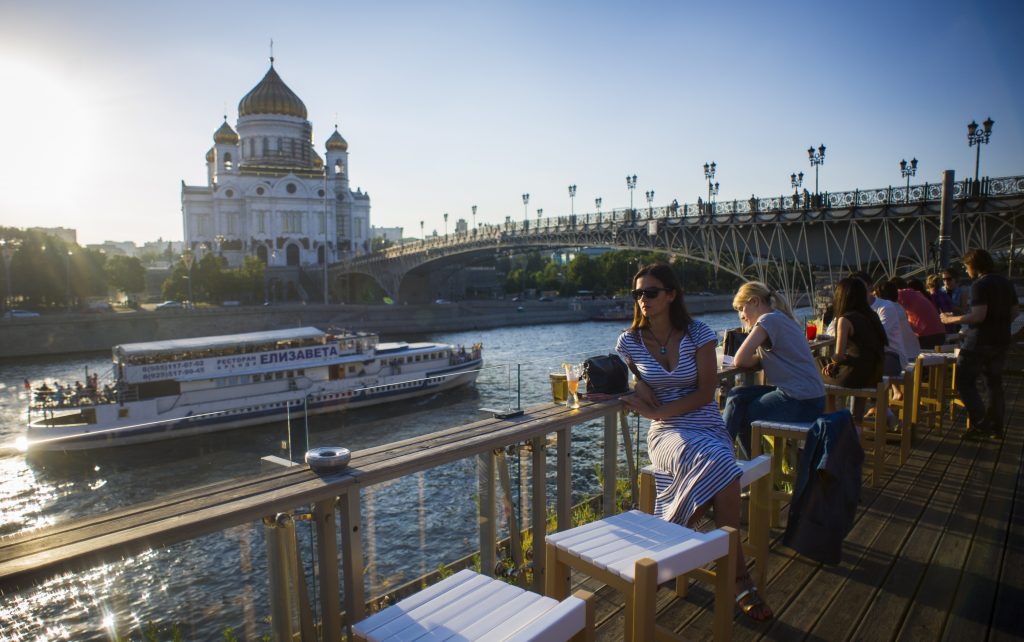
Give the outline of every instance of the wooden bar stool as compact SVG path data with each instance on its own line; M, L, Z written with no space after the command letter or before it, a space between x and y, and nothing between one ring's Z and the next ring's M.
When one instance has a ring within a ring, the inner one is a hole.
M560 602L469 570L463 570L355 624L352 628L354 639L362 641L402 641L416 639L498 640L507 641L545 640L560 641L594 640L594 614L591 594L580 591Z
M861 445L865 451L865 467L871 470L869 486L873 487L877 486L884 471L885 446L887 442L888 406L890 378L884 376L875 388L847 388L826 383L826 413L831 413L845 406L845 399L863 399L873 402L874 415L860 418L854 417L855 422L859 427Z
M770 517L769 478L772 457L766 454L750 460L737 460L737 465L741 468L740 488L751 488L748 510L748 542L742 545L744 553L755 560L757 566L756 585L762 587L766 585L766 574L769 545L769 521ZM649 464L641 470L639 494L639 510L653 515L656 495L672 483L672 475ZM684 597L687 579L683 577L677 584L677 593Z
M751 439L751 456L753 461L761 455L765 438L770 438L773 444L767 486L767 502L769 506L771 527L780 527L780 510L782 502L791 500L796 481L795 471L785 471L783 467L786 447L797 449L804 440L815 422L783 422L758 420L751 423L752 432ZM788 490L782 485L788 484Z
M738 532L726 527L707 533L698 532L634 510L551 535L546 539L546 595L558 599L567 595L570 570L575 570L599 580L621 592L625 599L625 636L627 640L646 642L658 639L681 639L666 628L655 624L657 585L715 562L717 573L704 575L715 584L713 636L716 641L730 640L733 620Z

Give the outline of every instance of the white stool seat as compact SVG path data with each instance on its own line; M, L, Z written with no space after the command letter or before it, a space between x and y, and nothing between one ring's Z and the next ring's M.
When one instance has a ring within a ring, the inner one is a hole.
M556 547L605 570L612 572L628 582L634 582L635 561L648 557L657 563L659 583L670 580L728 554L728 534L720 530L707 533L698 532L639 511L633 510L548 536L547 541Z
M463 570L355 624L352 628L355 639L372 641L437 640L447 639L468 640L568 640L585 629L587 623L586 602L572 595L561 602L467 570Z

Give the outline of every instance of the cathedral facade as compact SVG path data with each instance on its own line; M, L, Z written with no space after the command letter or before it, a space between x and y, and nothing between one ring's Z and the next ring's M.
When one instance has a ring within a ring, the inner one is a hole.
M262 80L240 100L235 130L225 120L213 135L213 147L206 153L207 185L198 186L182 184L181 196L185 246L198 257L209 250L221 253L232 267L240 266L246 256L256 256L270 267L323 265L369 250L370 222L370 195L350 189L348 145L336 128L326 141L324 157L315 150L305 105L278 75L272 63Z

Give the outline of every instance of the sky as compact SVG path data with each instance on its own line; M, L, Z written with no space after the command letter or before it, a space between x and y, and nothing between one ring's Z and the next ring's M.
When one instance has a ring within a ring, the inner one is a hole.
M265 75L272 38L276 70L307 106L319 152L336 123L349 144L351 184L371 194L373 226L403 226L408 237L443 229L443 212L451 227L478 205L477 223L523 217L522 194L529 193L528 216L568 214L571 206L567 186L577 185L575 212L594 211L594 197L603 198L603 211L630 205L625 176L636 174L635 205L645 205L644 192L655 191L655 206L707 197L703 163L717 162L718 201L791 193L789 174L802 171L812 192L814 175L805 150L826 144L819 188L833 191L903 184L898 161L918 158L916 183L939 182L943 170L953 169L958 179L974 175L975 150L967 145L966 124L994 119L991 141L981 149L981 175L1024 176L1024 5L1018 1L806 2L650 2L558 1L194 2L0 0L0 226L76 227L80 243L182 239L181 184L206 185L205 154L225 113L234 127L239 100Z

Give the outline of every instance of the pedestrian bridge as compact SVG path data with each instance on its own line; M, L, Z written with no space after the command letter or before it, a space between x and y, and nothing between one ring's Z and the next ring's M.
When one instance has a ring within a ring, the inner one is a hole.
M921 274L936 270L940 259L941 183L829 193L781 196L735 201L618 210L515 221L510 217L501 225L484 224L465 233L429 237L422 241L400 245L331 266L335 281L362 275L378 283L389 296L407 301L424 281L413 277L437 269L468 264L484 255L549 248L588 247L667 252L683 259L704 262L744 278L767 281L789 292L811 292L825 273L831 283L852 269L883 268L887 274ZM1013 252L1024 237L1024 175L953 182L948 231L950 256L958 257L970 247L983 247L996 254Z

